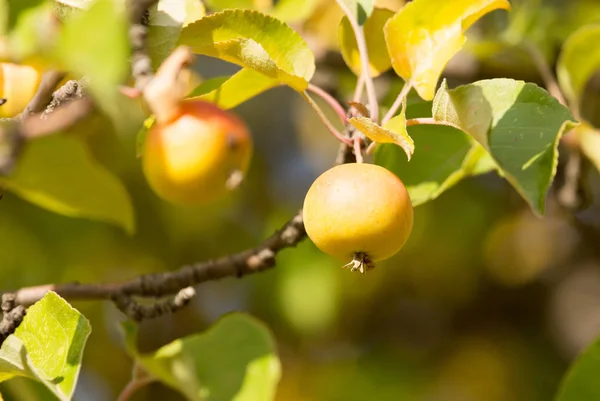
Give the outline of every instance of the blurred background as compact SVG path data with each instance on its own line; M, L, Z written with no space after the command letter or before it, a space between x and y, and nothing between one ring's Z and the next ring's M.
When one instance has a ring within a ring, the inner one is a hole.
M584 168L581 183L586 208L575 212L565 211L554 196L560 184L560 166L557 186L549 196L546 218L536 218L518 194L494 173L464 180L438 198L415 209L415 226L409 242L400 253L364 276L340 269L340 263L317 250L308 240L279 254L276 268L257 275L202 284L192 305L176 314L141 323L139 348L150 351L177 338L204 330L227 311L245 311L264 321L271 329L278 345L283 373L277 397L279 401L392 400L429 401L539 401L552 399L561 378L572 359L600 334L600 176L594 168ZM8 193L0 202L0 281L2 290L52 282L125 280L143 273L170 271L186 264L250 248L274 231L301 207L304 195L314 179L333 164L338 146L309 106L292 89L276 88L236 108L251 128L256 146L251 171L241 188L223 202L204 208L177 208L158 199L148 188L135 155L135 136L92 135L88 139L97 158L123 179L135 203L137 231L133 237L108 224L68 218L42 210ZM490 77L509 77L544 84L526 53L497 43L499 32L534 42L553 65L565 38L581 25L600 20L599 0L512 1L514 9L508 32L506 12L494 12L469 30L470 42L448 67L445 76L452 86ZM76 401L113 400L129 379L132 365L124 350L118 324L124 317L108 302L74 302L75 306L91 321L93 331L86 347ZM323 0L306 20L293 25L307 40L319 58L314 82L343 101L350 98L356 81L336 50L337 22L341 16L333 0ZM0 384L5 400L53 400L41 387L26 380L17 379ZM582 117L600 127L600 76L588 84ZM132 400L179 400L184 398L158 383L141 389ZM376 80L383 104L390 104L402 83L390 72ZM196 63L204 78L234 72L236 68L206 57ZM398 9L401 1L386 1L388 7Z

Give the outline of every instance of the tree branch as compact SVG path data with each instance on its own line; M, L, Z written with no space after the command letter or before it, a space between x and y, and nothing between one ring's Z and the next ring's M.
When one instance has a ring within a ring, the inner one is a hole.
M28 306L38 301L49 291L54 291L63 297L70 300L96 300L100 299L113 300L123 297L160 297L178 293L182 288L191 287L204 282L233 276L240 277L265 270L274 266L276 254L286 248L293 247L306 237L301 210L279 230L275 234L268 238L258 247L220 258L185 266L176 271L154 274L143 275L128 281L113 283L85 284L73 283L58 285L48 285L25 288L4 294L14 298L16 304Z
M53 94L58 85L65 77L66 73L59 71L49 71L43 74L39 87L31 100L21 114L21 119L25 119L31 115L37 113L42 112L53 99Z
M130 318L136 321L140 321L160 316L164 314L173 313L182 308L188 305L191 300L195 297L196 293L193 287L187 287L182 289L173 297L165 301L154 303L150 305L141 305L132 297L120 294L115 295L112 301L116 304L117 308Z
M131 67L132 75L135 80L135 88L141 91L150 81L153 75L152 61L147 52L147 48L146 44L148 33L149 14L148 9L158 1L156 0L129 0L130 14L130 18L131 26L129 32L129 38L132 48Z

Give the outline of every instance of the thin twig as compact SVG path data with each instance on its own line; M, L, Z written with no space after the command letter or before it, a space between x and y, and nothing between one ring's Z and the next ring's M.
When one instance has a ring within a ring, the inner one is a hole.
M329 104L332 109L336 112L340 119L343 124L347 123L346 122L346 111L336 99L327 92L322 89L316 85L309 83L308 86L308 90L314 93L323 99L327 103Z
M21 114L20 118L23 119L28 117L32 114L43 112L53 98L53 94L59 83L66 77L66 73L59 71L48 71L43 74L40 84L33 97Z
M386 114L381 121L381 125L383 125L393 118L405 100L412 87L412 86L409 82L405 82L399 94L390 108Z
M156 380L152 377L147 377L145 378L132 378L123 389L119 395L116 401L126 401L130 399L136 391L137 391L141 388L146 386Z
M418 118L410 119L406 120L406 126L425 125L439 125L448 126L462 131L462 129L458 126L449 122L445 121L438 121L431 117L425 117L423 118Z
M361 100L363 95L365 83L365 76L362 74L360 74L357 79L357 81L353 97L353 102L357 103L361 103Z
M363 163L363 160L361 139L358 135L353 137L353 143L354 141L353 147L355 158L357 163Z
M310 96L307 92L304 92L304 96L320 118L332 135L337 138L340 142L345 143L350 146L352 146L352 141L337 130L329 120L318 105Z
M371 120L377 122L379 118L379 108L374 83L370 73L369 59L367 46L363 27L359 25L357 21L353 17L350 11L344 1L337 0L338 4L348 18L354 32L361 61L361 71L366 89Z
M133 77L135 81L135 88L141 91L150 81L153 75L152 60L148 54L146 45L148 33L148 9L158 1L156 0L129 0L131 28L130 26L129 37L132 48L131 67Z
M56 284L23 288L8 294L14 297L16 303L22 305L30 305L38 301L49 291L54 291L63 297L70 300L95 300L104 299L109 300L119 296L161 297L178 293L183 288L193 286L205 282L233 276L240 277L265 270L275 266L275 255L282 250L294 246L305 238L306 234L303 226L302 212L300 211L278 231L257 247L218 259L210 260L183 267L177 271L139 276L129 281L113 283L82 284L78 283Z
M568 107L566 100L554 75L546 59L538 47L529 41L522 42L522 48L528 53L540 74L549 93L559 101L563 106Z

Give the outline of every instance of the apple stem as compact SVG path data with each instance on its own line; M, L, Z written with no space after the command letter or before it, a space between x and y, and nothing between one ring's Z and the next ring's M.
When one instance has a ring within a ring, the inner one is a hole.
M374 142L370 143L365 152L367 155L371 155L376 147L378 143L377 142Z
M332 96L327 92L318 86L311 83L309 83L307 89L320 97L335 111L343 124L347 123L346 122L346 111L338 101Z
M358 163L363 163L362 146L361 142L361 138L358 136L354 136L353 140L353 144L354 152L357 164Z
M352 101L355 103L361 103L362 98L364 90L365 82L365 78L363 74L360 74L358 78L357 79L355 90ZM353 117L354 116L356 116L357 112L355 108L351 109ZM366 114L365 117L367 117Z
M399 94L390 108L386 114L381 121L381 125L383 125L393 118L402 104L405 102L406 98L412 87L412 84L409 82L405 82Z
M354 32L356 40L361 63L362 76L366 89L371 120L375 122L379 121L379 108L374 83L370 73L369 56L363 28L353 16L349 6L342 0L337 0L338 4L348 18Z
M302 93L304 97L309 103L315 111L329 131L335 137L341 142L349 146L353 146L353 140L340 132L335 128L315 101L311 97L306 91Z

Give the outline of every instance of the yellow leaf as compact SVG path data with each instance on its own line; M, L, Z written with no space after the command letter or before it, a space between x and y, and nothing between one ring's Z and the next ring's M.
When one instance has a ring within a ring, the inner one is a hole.
M353 117L348 119L349 122L371 140L378 143L392 143L401 147L407 155L408 160L410 160L414 151L414 140L407 134L405 115L404 111L390 120L382 127L375 123L371 119L364 117Z
M394 15L393 11L382 8L375 8L373 12L366 22L363 27L365 35L368 53L370 71L370 75L374 77L378 76L389 69L391 66L391 61L387 49L383 29L386 22ZM358 76L360 75L362 70L361 65L360 55L353 29L347 17L344 17L339 26L338 34L342 56L345 62L352 71Z
M425 100L432 100L434 96L436 85L443 70L452 57L461 49L466 40L464 33L471 25L484 15L496 9L511 9L508 0L415 0L404 7L386 23L384 30L388 51L392 61L392 65L396 73L405 80L410 82L420 96Z

